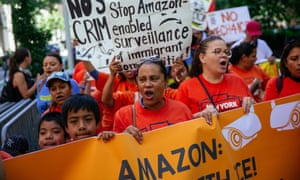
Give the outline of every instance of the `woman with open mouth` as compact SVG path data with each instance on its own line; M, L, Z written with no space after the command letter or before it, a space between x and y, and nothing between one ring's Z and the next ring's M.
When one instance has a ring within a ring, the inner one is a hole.
M222 38L217 36L211 36L200 42L199 46L194 55L191 66L190 75L191 78L184 81L180 84L177 94L177 100L179 100L186 104L192 111L194 118L201 117L205 117L206 121L211 121L212 115L229 110L241 107L243 107L245 112L249 112L251 105L255 102L245 82L238 76L232 73L227 73L228 69L229 57L231 56L231 52Z
M123 107L117 111L115 115L114 120L113 130L119 133L126 132L134 136L139 143L143 143L143 137L142 132L145 132L174 124L192 119L192 114L190 110L186 105L181 102L164 97L164 91L167 86L167 72L165 67L159 57L155 56L156 57L144 58L138 66L136 81L141 98L133 104Z

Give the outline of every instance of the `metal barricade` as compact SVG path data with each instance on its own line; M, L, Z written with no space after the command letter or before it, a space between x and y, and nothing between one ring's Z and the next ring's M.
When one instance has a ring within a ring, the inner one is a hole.
M5 103L1 103L0 106L0 116L2 114L8 109L16 103L17 102L3 102Z
M33 100L31 103L20 109L18 109L18 113L7 122L3 127L1 133L1 146L2 148L6 139L6 138L12 135L16 135L17 134L22 135L27 138L29 145L29 153L38 149L38 124L40 117L40 115L37 109L36 105L37 101Z

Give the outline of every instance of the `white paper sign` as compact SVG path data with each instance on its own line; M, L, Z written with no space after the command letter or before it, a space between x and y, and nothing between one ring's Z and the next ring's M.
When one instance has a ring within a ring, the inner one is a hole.
M220 36L227 42L232 42L240 39L244 36L244 32L246 27L247 22L250 21L250 17L247 5L242 7L233 8L212 12L208 13L207 16L208 27L213 34Z
M192 14L189 0L133 0L129 1L121 0L99 0L95 1L89 0L65 0L72 24L71 24L74 36L77 38L80 45L76 50L76 54L79 59L92 61L94 65L98 63L97 68L107 67L114 55L119 55L122 62L123 70L135 69L136 64L141 58L154 55L159 55L164 62L166 66L173 64L175 59L181 55L185 58L190 57L190 48L192 36Z

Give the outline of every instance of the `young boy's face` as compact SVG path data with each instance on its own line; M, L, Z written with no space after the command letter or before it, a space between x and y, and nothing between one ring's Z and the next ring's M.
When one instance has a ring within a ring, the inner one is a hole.
M41 149L52 147L57 145L64 144L66 140L65 141L65 136L63 128L54 120L50 121L43 121L40 126L39 139L39 145Z
M67 119L67 125L66 130L70 136L71 140L76 140L89 137L94 136L96 135L96 131L97 127L96 121L94 113L85 109L79 109L78 112L74 112L72 111L68 112Z
M67 83L63 81L59 80L54 80L56 81L53 81L49 89L49 91L51 95L53 101L57 103L58 106L62 106L63 102L70 96L71 96L72 91L72 87Z

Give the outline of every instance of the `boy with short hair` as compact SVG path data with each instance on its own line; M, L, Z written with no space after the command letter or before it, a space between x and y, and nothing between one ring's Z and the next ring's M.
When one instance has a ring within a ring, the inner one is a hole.
M76 94L78 95L73 95L68 98L64 103L62 107L62 116L65 123L67 133L70 135L70 140L72 141L81 139L86 138L97 135L97 128L100 123L100 113L99 109L98 104L94 98L88 95L80 94ZM113 136L114 138L115 133L111 131L105 131L98 134L98 138L102 138L104 142L109 141Z

